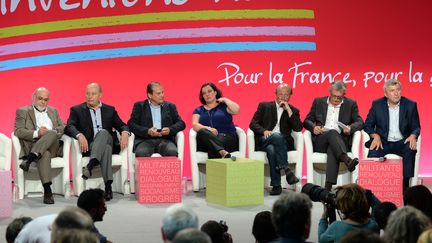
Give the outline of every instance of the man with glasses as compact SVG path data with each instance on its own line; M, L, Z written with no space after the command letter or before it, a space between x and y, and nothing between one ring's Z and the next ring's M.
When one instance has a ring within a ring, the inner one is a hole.
M350 172L354 171L358 162L358 158L350 158L347 153L352 144L352 136L356 131L360 131L363 127L364 123L362 117L361 119L356 101L349 98L345 97L346 91L346 86L343 81L337 81L332 83L329 90L330 96L315 98L310 111L306 117L303 126L312 133L312 139L314 151L327 154L326 175L325 189L331 190L332 186L336 184L339 170L339 163L343 162L347 167Z
M51 158L62 156L62 144L60 139L64 131L64 124L59 116L58 112L55 108L48 106L50 93L46 88L40 87L34 91L32 99L32 105L27 106L20 108L16 111L16 116L14 126L14 134L18 137L21 146L20 157L23 161L19 166L24 172L28 172L31 164L35 161L44 190L43 203L50 204L54 203L51 187Z
M86 86L86 102L71 108L69 117L65 131L67 135L77 139L79 142L80 149L84 156L90 156L89 163L83 169L82 179L86 180L92 176L92 171L95 166L100 165L103 179L105 184L105 200L109 202L113 197L111 185L113 181L112 164L112 154L117 153L126 148L128 144L129 129L126 125L120 118L114 107L100 102L102 94L102 89L100 85L96 83L92 83ZM113 128L121 133L121 138L119 142L116 133Z
M288 167L288 161L287 152L294 149L294 140L291 135L292 130L297 132L301 131L302 125L298 109L288 103L292 93L292 88L287 84L281 84L276 89L276 100L268 102L261 102L250 123L249 127L254 132L255 138L255 145L258 150L265 151L269 162L271 182L272 189L269 195L280 195L282 191L281 182L281 170L285 171L287 183L291 185L298 183L299 179L294 174Z

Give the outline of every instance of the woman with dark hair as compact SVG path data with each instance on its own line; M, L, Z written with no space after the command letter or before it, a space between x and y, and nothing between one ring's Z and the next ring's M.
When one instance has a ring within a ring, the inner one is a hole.
M239 105L233 101L227 98L222 96L222 91L216 87L216 85L212 83L204 83L200 89L199 98L202 105L195 109L192 116L192 127L197 133L197 147L198 151L208 152L208 158L227 158L231 157L230 152L237 151L239 146L235 127L233 123L232 115L235 115L239 113L240 109Z
M410 187L406 190L403 197L404 205L407 206L412 206L418 209L431 219L432 219L432 194L426 186L422 185L415 185L417 186Z
M335 221L328 225L326 210L323 215L319 223L318 232L319 242L323 243L326 242L339 242L344 235L350 231L357 229L366 229L379 234L379 228L374 219L370 217L369 210L369 205L367 199L365 190L357 184L352 183L352 184L343 185L336 188L336 205L341 221Z

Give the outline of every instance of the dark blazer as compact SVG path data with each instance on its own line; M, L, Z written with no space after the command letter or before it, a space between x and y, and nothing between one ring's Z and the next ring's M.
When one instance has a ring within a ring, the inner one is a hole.
M384 97L373 101L373 102L366 119L364 128L365 132L369 134L378 133L382 140L387 140L389 131L389 113L387 99L388 98ZM400 101L399 120L399 129L405 139L412 134L416 135L418 137L420 134L420 127L419 116L416 102L413 101L402 96Z
M148 130L153 127L153 124L151 110L149 100L143 100L145 101L135 102L128 124L130 131L135 134L134 149L142 142L147 139L152 139L148 134ZM169 139L175 142L175 137L178 132L185 129L185 124L179 115L175 105L172 103L165 101L161 108L161 122L162 128L167 126L170 130L170 133L162 138Z
M257 111L254 114L249 126L254 133L255 137L255 144L256 148L260 149L258 146L260 140L263 135L265 130L273 130L277 123L277 112L275 100L270 102L263 102L259 103ZM294 141L291 135L291 131L293 130L297 132L301 131L302 127L302 124L300 119L299 110L293 106L289 105L293 112L292 116L289 118L287 111L284 110L281 116L280 121L280 130L287 142L290 150L294 150Z
M94 137L94 133L92 120L89 109L86 103L82 103L82 104L75 106L70 109L70 113L65 130L65 134L75 139L79 133L82 133L86 138L90 146L92 142ZM119 141L116 133L113 128L121 133L121 132L129 130L125 123L120 119L117 112L114 107L106 104L102 104L101 108L102 124L102 128L106 130L111 133L113 140L113 153L119 153L120 151ZM82 155L86 156L90 153L88 152Z
M345 135L342 131L341 135L349 151L352 144L352 135L357 131L359 131L363 128L364 124L363 120L359 114L359 110L356 101L346 97L345 96L341 105L339 113L339 118L338 120L346 125L350 125L351 128L350 135ZM315 126L323 126L325 125L328 107L327 101L329 97L323 97L315 98L310 111L307 115L304 121L304 127L312 133L312 137L313 141L316 139L316 135L314 135L313 130Z

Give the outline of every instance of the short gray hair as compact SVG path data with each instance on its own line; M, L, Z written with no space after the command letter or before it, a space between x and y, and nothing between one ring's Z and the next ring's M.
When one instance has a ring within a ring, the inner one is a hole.
M334 81L331 85L329 89L329 93L330 92L333 90L340 92L342 92L344 95L346 92L346 86L344 82L342 81Z
M399 85L400 89L402 89L402 85L400 81L395 79L391 79L387 80L384 84L383 89L384 87L384 91L386 91L387 88L391 86L398 85Z
M167 239L171 241L175 237L176 233L183 229L190 228L198 228L198 218L195 212L191 209L187 207L182 204L174 204L167 208L163 217L162 222L162 229L164 234Z
M212 241L210 237L204 232L197 229L190 228L179 231L178 233L174 238L172 242L173 243L212 243Z
M430 219L419 210L413 207L409 206L405 206L394 211L390 216L386 227L384 233L384 237L387 243L407 243L416 242L421 233L429 227Z

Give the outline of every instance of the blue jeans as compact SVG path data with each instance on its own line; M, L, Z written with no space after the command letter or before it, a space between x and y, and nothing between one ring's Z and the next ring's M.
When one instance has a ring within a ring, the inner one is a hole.
M266 152L269 163L270 168L271 186L281 186L281 179L280 170L283 169L285 170L288 169L288 158L287 154L288 150L288 145L284 137L279 133L274 133L266 139L263 137L261 137L259 144L262 150Z

